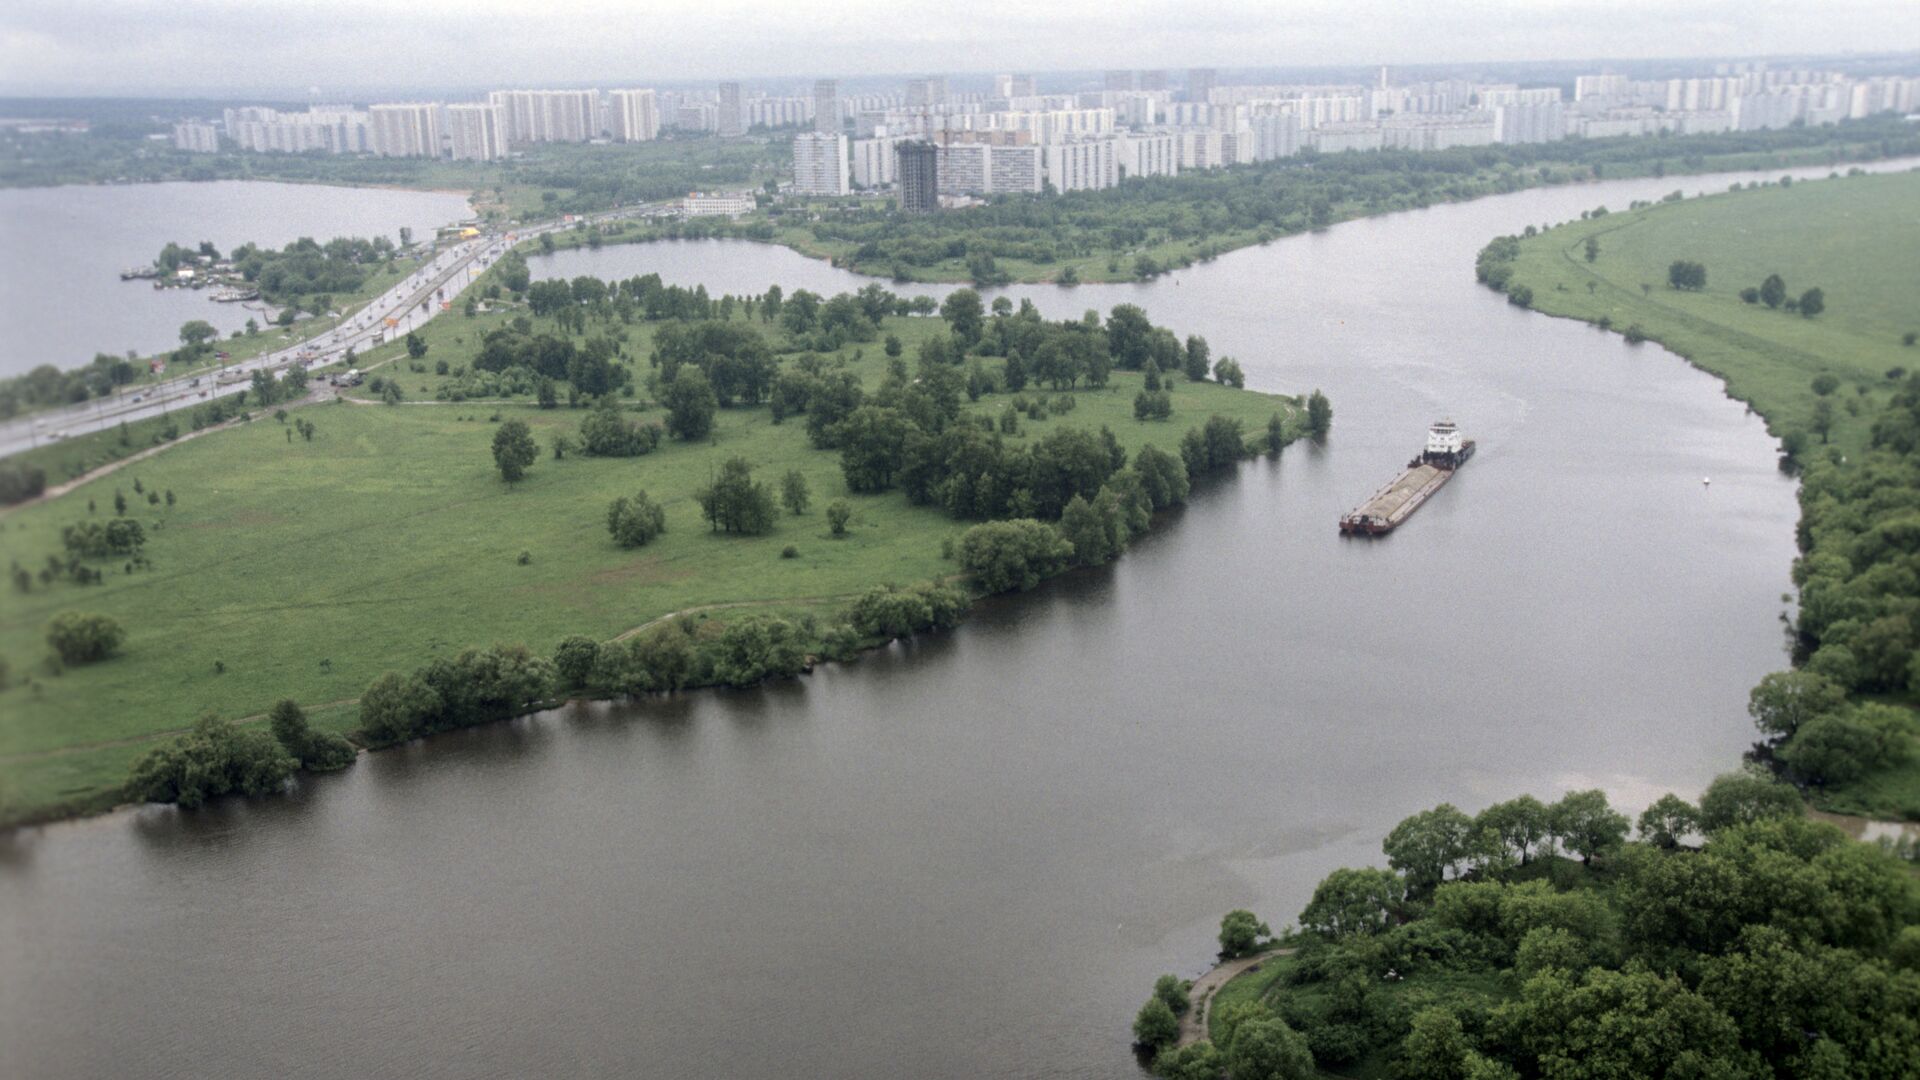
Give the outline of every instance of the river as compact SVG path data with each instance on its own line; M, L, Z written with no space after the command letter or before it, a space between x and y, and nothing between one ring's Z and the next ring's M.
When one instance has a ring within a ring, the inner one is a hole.
M248 181L79 186L0 190L0 354L0 377L19 374L46 362L63 369L86 364L98 352L147 354L176 346L181 324L203 318L226 335L260 314L237 304L212 303L205 291L152 288L151 281L119 281L121 269L150 264L165 243L211 241L223 254L248 241L276 248L304 236L323 241L342 236L385 236L397 242L400 228L411 228L416 238L432 238L436 229L470 215L464 194Z
M1599 786L1630 811L1669 789L1694 795L1750 743L1746 690L1786 660L1780 620L1797 508L1763 425L1706 376L1658 348L1514 308L1472 281L1473 255L1489 236L1674 189L1725 188L1728 176L1547 189L1355 222L1232 254L1146 285L1014 288L1057 316L1125 301L1239 359L1257 389L1328 392L1336 411L1333 436L1199 489L1189 506L1113 565L982 604L961 629L761 690L576 706L370 756L283 799L224 802L195 814L154 807L0 837L0 1071L12 1076L199 1075L510 1077L533 1075L1134 1077L1127 1026L1156 974L1204 970L1220 914L1241 905L1289 923L1327 870L1380 861L1379 838L1403 815L1449 800L1470 811L1505 797ZM540 273L661 274L719 292L850 288L861 281L776 247L684 242L536 258ZM1381 542L1342 541L1334 521L1403 465L1441 415L1479 439L1480 455L1404 529Z

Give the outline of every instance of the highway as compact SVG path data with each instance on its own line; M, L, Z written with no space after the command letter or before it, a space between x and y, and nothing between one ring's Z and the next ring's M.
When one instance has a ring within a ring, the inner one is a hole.
M554 222L485 235L447 247L404 279L345 319L334 329L263 355L217 368L205 368L157 383L132 385L115 394L58 409L41 411L0 424L0 458L60 439L69 438L182 409L246 390L255 370L279 371L298 362L317 369L342 359L350 348L359 354L420 327L453 304L462 293L517 242L576 227L578 220ZM585 218L592 225L646 212L651 208L640 205Z

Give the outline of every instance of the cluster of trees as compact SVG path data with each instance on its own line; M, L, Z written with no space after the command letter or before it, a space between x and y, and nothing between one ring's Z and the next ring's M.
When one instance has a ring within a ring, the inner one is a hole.
M245 280L255 285L265 299L277 304L294 304L335 294L350 293L362 287L372 266L389 261L396 254L393 242L385 237L364 238L344 237L321 243L305 236L276 251L249 243L236 248L229 257L233 267ZM156 258L155 265L170 272L187 261L219 261L219 254L210 243L203 242L192 249L169 242Z
M61 531L62 544L70 555L85 558L105 558L140 554L145 542L145 530L136 519L117 517L106 522L84 521L64 526Z
M1319 884L1299 919L1298 951L1258 1001L1228 1007L1215 1018L1213 1045L1159 1053L1156 1072L1176 1077L1312 1076L1312 1070L1391 1069L1396 1075L1463 1078L1577 1075L1740 1078L1909 1075L1920 1051L1920 884L1897 858L1802 816L1796 793L1762 775L1738 774L1719 780L1699 806L1669 795L1640 816L1638 841L1623 840L1624 820L1591 792L1581 816L1604 823L1604 859L1585 869L1552 857L1552 832L1532 837L1534 866L1522 866L1513 840L1454 879L1433 876L1434 859L1422 856L1425 876L1382 869L1338 869ZM1444 806L1403 822L1387 840L1390 862L1405 857L1401 840L1437 829L1452 837L1465 815ZM1526 819L1551 824L1555 811L1525 797L1500 806L1523 810L1481 830L1503 831ZM1278 1045L1293 1048L1277 1072L1265 1065ZM1148 1020L1152 1001L1140 1014L1149 1035L1166 1039L1164 1026Z
M563 640L553 662L563 686L632 695L710 685L749 686L767 679L796 675L807 666L811 631L803 624L774 616L747 616L719 624L681 617L629 638L601 644L581 635Z
M21 462L0 462L0 505L14 505L37 497L44 492L46 485L46 475L44 469L37 465Z
M481 347L471 364L478 371L505 373L520 367L540 379L568 381L582 395L600 396L616 392L629 381L632 372L618 360L621 346L609 336L597 335L588 338L578 347L567 337L533 333L529 324L518 320L512 324L490 331L482 338Z
M948 629L957 625L967 606L969 597L960 590L936 582L907 588L891 585L876 587L858 597L846 612L847 624L858 634L865 638L894 639L907 637L919 632Z
M145 802L176 803L187 809L197 808L211 797L234 793L259 796L281 791L299 763L268 731L236 724L208 713L197 722L191 732L147 752L133 764L125 789L127 797Z
M1789 297L1784 279L1777 273L1770 273L1758 287L1745 287L1740 292L1740 297L1747 305L1762 304L1771 309L1785 308L1788 312L1797 312L1810 319L1824 311L1824 291L1818 287L1808 288L1797 298Z
M711 482L696 493L696 500L713 531L749 535L760 535L772 530L776 515L774 494L768 485L753 480L751 463L738 456L727 459Z
M133 357L99 353L89 364L64 372L50 364L41 364L21 375L0 380L0 419L8 419L31 409L84 402L113 393L115 389L132 383L142 372Z
M602 398L580 423L580 450L591 456L620 457L637 456L649 453L657 447L662 434L662 426L652 423L641 423L627 418L613 398Z
M359 741L373 747L390 745L435 732L509 718L548 697L554 685L553 664L520 645L497 644L486 649L468 648L452 658L441 657L405 676L391 671L375 679L361 695Z
M610 503L607 512L607 522L609 533L616 544L623 548L639 547L651 542L665 531L665 511L642 490L632 497L619 496Z

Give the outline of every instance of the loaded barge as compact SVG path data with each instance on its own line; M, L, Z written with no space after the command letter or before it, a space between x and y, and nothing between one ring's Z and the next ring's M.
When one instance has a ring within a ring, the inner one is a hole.
M1366 502L1338 520L1342 535L1383 535L1394 530L1451 478L1455 470L1474 454L1476 445L1473 439L1464 439L1452 420L1441 420L1431 425L1423 452L1410 461L1404 472L1372 495Z

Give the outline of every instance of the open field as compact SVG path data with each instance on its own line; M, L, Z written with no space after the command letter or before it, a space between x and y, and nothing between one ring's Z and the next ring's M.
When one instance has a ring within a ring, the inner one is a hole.
M1733 192L1568 223L1522 241L1512 280L1531 288L1534 309L1609 325L1618 332L1637 324L1645 334L1726 381L1730 395L1753 405L1776 434L1809 430L1815 408L1814 377L1830 372L1844 384L1836 392L1832 444L1852 453L1864 446L1874 406L1891 392L1888 370L1920 367L1920 348L1902 345L1903 334L1920 330L1920 189L1920 172L1858 176ZM1780 273L1792 298L1816 285L1824 291L1826 310L1813 319L1741 300L1741 289L1759 286L1770 273ZM1709 273L1706 289L1685 292L1666 285L1669 264L1682 259L1703 263ZM1585 243L1590 236L1600 245L1595 261L1585 261Z
M318 725L344 731L356 720L350 703L373 677L473 645L522 640L544 653L569 633L608 639L665 614L716 605L745 605L777 613L830 615L854 593L885 582L911 583L956 572L940 546L967 526L898 493L851 497L840 475L838 452L810 448L801 418L774 425L765 406L721 409L715 438L691 445L669 440L651 455L622 459L547 456L552 435L576 431L584 411L515 405L426 403L436 376L391 368L415 403L393 406L339 402L297 410L318 429L310 443L258 411L251 422L174 447L50 502L0 515L0 557L35 570L60 549L61 526L110 515L117 490L148 529L149 570L104 563L105 584L85 587L64 579L4 594L0 647L14 674L0 698L0 779L9 819L109 804L129 762L157 735L180 730L206 709L232 718L258 715L283 696L318 707ZM1213 412L1240 417L1251 434L1292 401L1212 384L1177 384L1172 421L1142 423L1131 416L1139 375L1118 372L1106 389L1077 392L1075 410L1044 421L1022 420L1020 440L1064 426L1110 427L1129 449L1150 442L1173 451L1181 433ZM775 484L789 467L806 475L814 505L804 517L782 514L772 534L750 538L713 535L701 519L693 496L723 461L738 454L754 464L757 479ZM101 611L129 630L121 656L55 676L44 669L46 621L65 610ZM648 547L622 551L606 535L607 502L642 488L665 507L669 532ZM496 417L526 419L542 446L542 460L512 489L501 482L489 453ZM471 357L480 330L505 316L453 316L431 323L429 360ZM843 351L868 386L878 385L886 360L877 341ZM823 507L845 497L856 510L847 538L830 538ZM912 343L944 328L938 319L904 318L883 327ZM628 358L645 357L650 327L637 324L626 347ZM177 505L148 506L135 481L148 490L174 492ZM1009 398L1000 393L969 407L999 413Z

